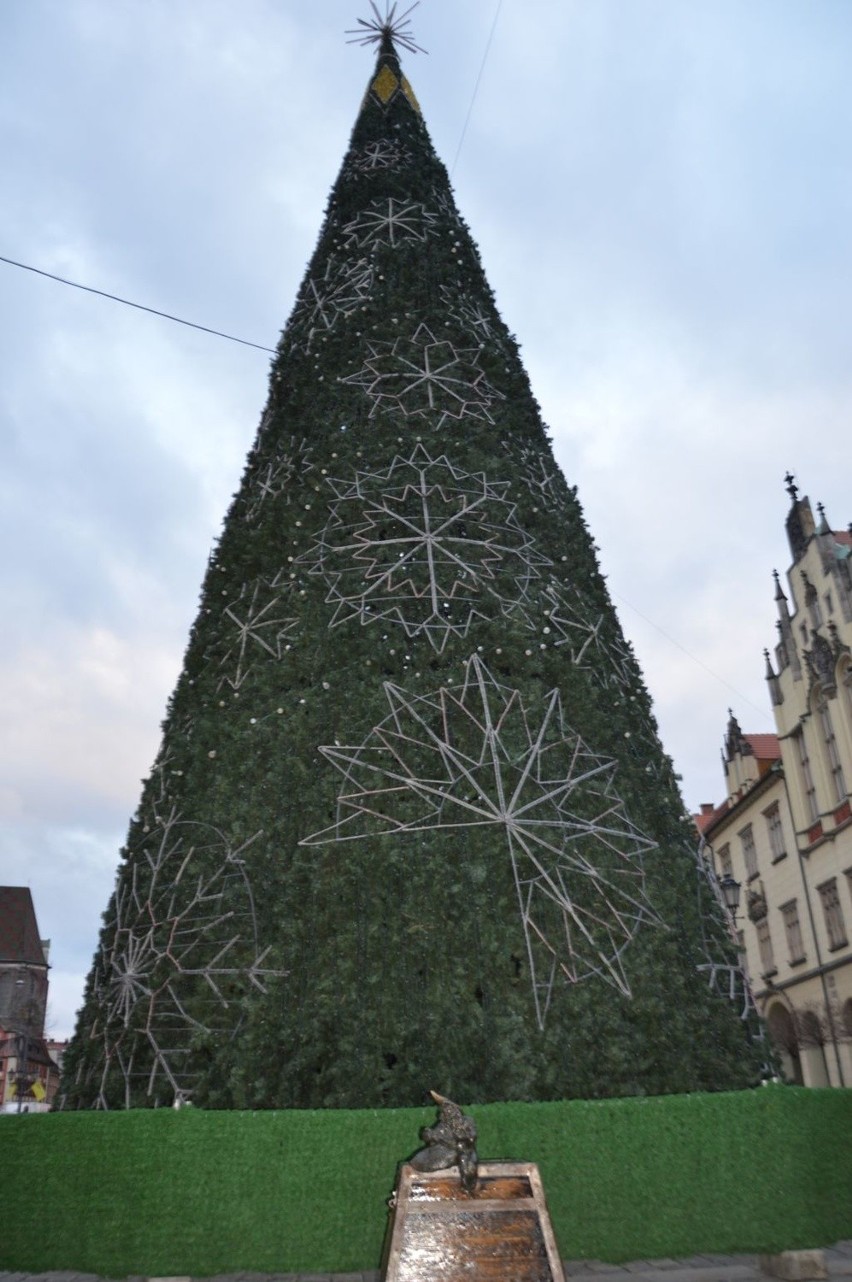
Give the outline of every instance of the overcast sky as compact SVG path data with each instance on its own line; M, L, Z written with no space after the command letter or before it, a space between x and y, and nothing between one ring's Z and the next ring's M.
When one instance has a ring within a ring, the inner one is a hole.
M852 164L852 4L841 0L503 0L428 0L411 17L424 54L403 58L508 326L515 332L564 472L578 488L624 628L636 647L689 808L724 795L719 753L730 704L747 732L773 729L761 651L775 641L771 569L787 570L785 470L845 529L852 458ZM265 402L269 355L107 302L0 263L0 591L0 883L31 885L42 934L52 939L52 1032L69 1034L130 816L155 753L167 698L177 676L206 562ZM362 0L0 0L0 254L273 348L289 314L373 64L374 52L345 44L344 30L370 11Z

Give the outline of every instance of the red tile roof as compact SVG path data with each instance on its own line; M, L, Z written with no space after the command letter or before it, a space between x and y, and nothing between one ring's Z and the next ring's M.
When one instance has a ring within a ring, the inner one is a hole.
M692 816L694 822L699 832L703 835L708 828L727 811L728 807L727 802L723 802L718 806L712 807Z
M782 757L777 734L764 733L762 734L744 734L744 738L749 745L754 756L761 760L778 760Z

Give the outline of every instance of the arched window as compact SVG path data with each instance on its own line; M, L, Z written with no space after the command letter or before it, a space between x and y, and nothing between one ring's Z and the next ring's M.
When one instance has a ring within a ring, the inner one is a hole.
M785 1076L795 1085L804 1085L798 1037L793 1019L787 1008L780 1002L776 1001L769 1008L767 1016L767 1025L770 1039L781 1059Z
M821 1020L813 1009L801 1012L798 1016L800 1053L803 1064L806 1085L814 1087L830 1086L830 1080L825 1050L826 1036Z

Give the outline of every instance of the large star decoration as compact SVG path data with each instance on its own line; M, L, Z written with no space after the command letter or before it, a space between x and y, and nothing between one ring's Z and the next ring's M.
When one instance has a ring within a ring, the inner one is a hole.
M510 860L525 939L538 1025L543 1027L558 975L573 984L594 974L629 997L631 991L621 956L642 922L661 924L644 890L643 855L655 847L632 823L613 787L614 762L595 755L566 723L557 690L529 706L520 691L498 683L477 655L465 664L465 679L459 688L443 687L429 695L415 696L387 682L385 689L391 713L357 746L324 746L320 750L344 776L336 824L304 839L303 846L368 838L381 834L407 834L492 827L500 839L493 849Z
M514 504L505 497L509 483L490 481L484 473L470 474L452 465L444 454L434 459L420 443L408 458L397 456L385 471L361 471L348 481L329 479L336 496L331 508L331 518L312 549L299 560L328 584L327 602L338 605L331 626L356 617L365 625L379 620L401 625L408 637L424 633L435 650L442 652L450 635L466 635L474 618L513 614L531 626L528 614L530 584L550 562L535 550L533 540L517 521Z
M392 342L375 342L370 344L370 353L361 370L342 379L343 383L362 387L373 403L370 417L383 410L431 419L437 427L449 419L477 418L493 422L490 407L503 396L487 380L477 363L480 355L479 348L462 348L445 339L437 339L426 324L420 324L409 339L401 337Z

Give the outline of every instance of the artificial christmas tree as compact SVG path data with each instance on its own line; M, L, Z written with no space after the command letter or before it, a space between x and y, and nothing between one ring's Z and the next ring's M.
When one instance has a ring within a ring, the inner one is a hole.
M514 341L502 321L394 47L409 40L392 20L361 24L379 55L305 280L279 346L260 430L204 582L201 606L163 729L162 747L132 823L65 1070L68 1106L164 1104L184 1095L211 1106L365 1106L418 1104L431 1083L462 1100L525 1099L728 1088L756 1081L762 1057L721 913L694 846L670 764L658 741L648 696L605 589L577 500L558 470Z

